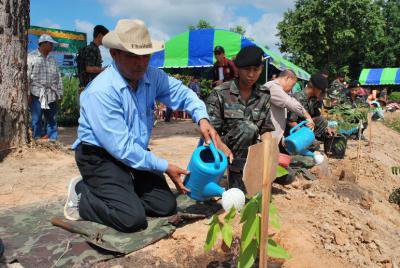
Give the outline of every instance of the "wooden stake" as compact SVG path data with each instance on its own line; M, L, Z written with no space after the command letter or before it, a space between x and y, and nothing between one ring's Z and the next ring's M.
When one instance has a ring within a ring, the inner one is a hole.
M369 144L369 153L373 152L372 151L372 113L371 116L368 117L369 121L368 125L369 131L369 138L368 136Z
M361 130L363 125L361 120L361 122L359 124L358 138L357 149L357 155L356 172L356 181L358 181L359 175L360 162L361 156Z
M261 223L260 242L259 265L260 268L267 268L267 260L268 256L267 252L268 234L269 208L270 199L271 191L271 186L276 176L276 168L278 164L278 146L277 139L270 134L268 135L264 135L262 138L264 145L263 163L264 163L263 171L262 192L262 204Z

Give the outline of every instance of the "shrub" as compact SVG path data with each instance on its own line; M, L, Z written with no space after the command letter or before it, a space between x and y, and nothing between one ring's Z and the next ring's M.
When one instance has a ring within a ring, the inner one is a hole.
M390 128L391 128L396 131L400 133L400 118L395 118L397 119L390 119L385 121L385 125Z
M393 101L400 102L400 92L392 92L388 97L388 99Z
M79 113L78 95L79 85L79 80L75 77L63 77L64 94L60 104L59 102L59 107L60 107L58 112L57 121L60 126L74 126L78 125Z

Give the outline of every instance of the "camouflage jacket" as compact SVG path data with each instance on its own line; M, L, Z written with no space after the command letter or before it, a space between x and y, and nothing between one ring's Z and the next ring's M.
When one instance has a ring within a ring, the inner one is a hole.
M222 137L223 136L233 129L240 127L241 123L246 122L253 123L258 129L258 134L261 135L267 132L273 131L274 127L271 120L270 105L270 94L268 89L257 84L254 88L249 99L246 103L241 99L236 79L232 81L226 82L215 88L206 101L208 111L211 123Z
M320 101L315 97L308 98L303 90L300 92L294 94L294 98L298 100L310 115L313 118L321 116L321 114L322 102ZM288 115L288 121L293 122L298 122L304 119L305 118L300 118L294 113L290 112Z
M360 106L364 106L368 107L368 105L366 101L366 97L364 96L359 95L355 95L355 99L354 100L351 98L351 94L347 94L343 97L342 97L340 102L343 104L348 104L352 106L353 107Z
M102 67L102 59L99 47L93 42L91 42L84 50L84 56L83 54L84 59L84 63L85 67L89 66ZM89 73L85 72L84 75L86 76L84 80L87 84L88 83L94 79L98 74L96 73Z
M327 97L331 98L332 99L337 99L343 97L345 91L345 87L344 84L337 80L334 80L329 88L328 87L327 93Z

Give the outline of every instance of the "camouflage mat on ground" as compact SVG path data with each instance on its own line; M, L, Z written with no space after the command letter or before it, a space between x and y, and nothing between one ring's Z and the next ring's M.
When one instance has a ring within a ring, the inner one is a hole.
M81 265L89 266L94 263L123 255L145 247L173 233L176 228L191 220L199 219L210 216L222 207L213 202L197 203L186 196L178 196L178 214L168 218L148 218L148 229L138 232L129 234L120 232L100 224L84 221L73 222L62 219L63 201L44 204L39 204L0 211L0 238L4 240L5 250L5 257L0 263L10 263L16 261L25 267L55 267ZM53 223L69 224L68 231L50 224L53 218Z

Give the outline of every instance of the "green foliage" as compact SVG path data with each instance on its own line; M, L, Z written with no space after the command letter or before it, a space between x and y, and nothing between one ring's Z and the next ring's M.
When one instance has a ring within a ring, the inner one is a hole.
M400 166L394 166L390 169L392 170L392 174L395 175L400 175Z
M79 114L78 94L79 86L79 80L74 77L63 77L63 82L64 92L63 97L59 106L60 107L58 112L57 119L58 124L62 126L75 126L78 124Z
M393 101L400 102L400 92L392 92L388 97L388 99Z
M240 222L242 225L240 252L238 263L238 268L247 267L252 267L258 255L260 240L261 224L262 196L258 193L246 204L240 214ZM214 246L220 233L225 244L229 247L231 247L233 239L233 229L232 222L237 214L235 209L233 207L224 218L224 223L219 222L217 215L214 215L211 220L209 225L210 225L205 245L205 250L208 251ZM267 247L268 249L268 255L275 258L281 258L285 259L290 258L290 255L278 244L271 238L269 238ZM279 214L277 209L273 202L271 202L269 208L269 222L274 228L279 229Z
M224 217L224 221L225 223L222 228L222 237L225 244L230 248L233 240L233 227L231 224L232 220L234 219L236 215L236 211L235 207L232 207L228 214Z
M202 29L215 28L215 27L211 25L208 21L204 19L200 19L197 24L198 25L190 25L188 26L188 30L190 31L198 29Z
M255 261L258 254L258 244L256 240L251 240L251 243L242 251L241 249L241 254L240 254L238 262L238 267L241 268L248 268L252 267Z
M385 121L385 125L390 128L400 133L400 118L395 118L397 119L390 119Z
M210 227L207 236L204 249L205 249L206 252L211 250L212 248L215 244L217 240L218 236L218 235L221 231L220 223L217 215L213 215L213 216L209 225L210 225Z
M400 188L395 189L390 195L389 198L389 202L392 203L396 204L400 206Z
M290 256L284 248L283 248L277 243L272 239L268 239L268 254L270 257L282 259L286 259L290 258Z
M384 45L379 47L381 48L375 52L379 52L379 57L382 59L381 66L400 66L400 9L400 0L378 0L377 3L382 9L383 17L385 21L385 27L384 29L385 33L382 42Z
M277 26L280 39L280 50L289 54L294 62L310 72L315 72L327 67L331 75L340 69L347 66L350 72L350 77L357 78L363 66L373 67L378 66L395 66L394 58L390 59L385 58L385 54L381 52L383 47L387 47L385 32L389 31L389 20L396 25L396 34L399 27L399 16L384 17L385 10L373 0L355 0L351 1L345 0L297 0L294 9L285 12L283 20ZM390 36L386 34L397 47L400 42L400 34ZM386 3L390 3L390 7L400 2L396 1L382 1Z
M229 29L232 33L233 32L237 33L241 35L245 35L246 31L245 27L241 26L242 25L238 25Z
M200 98L203 100L205 100L209 95L212 91L212 80L201 78L199 79L200 87ZM179 80L183 82L184 85L188 86L190 82L193 77L189 75L174 74L170 74L174 77Z
M284 168L278 165L277 170L276 178L277 177L278 178L284 176L288 174L288 171Z
M335 106L333 109L329 110L329 114L333 116L333 118L337 120L338 122L338 128L341 129L346 130L357 127L358 126L360 121L365 122L369 121L368 120L368 108L361 106L352 107L351 105L346 104L342 104Z

